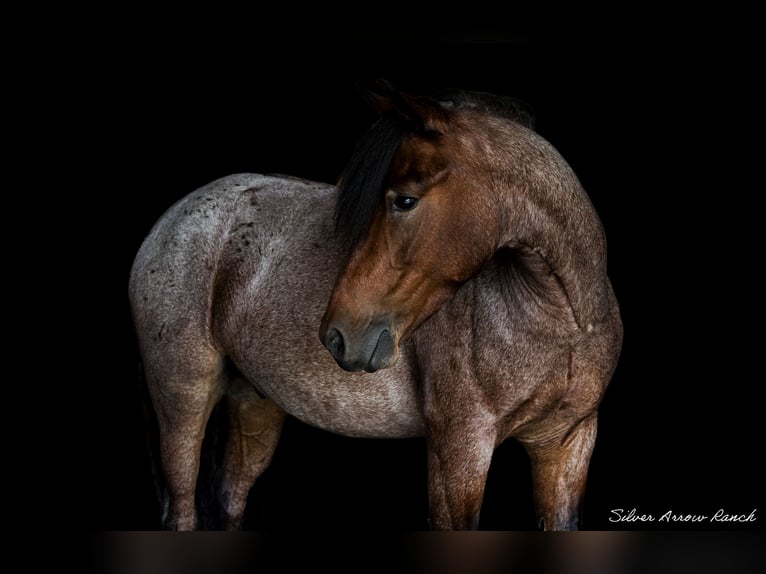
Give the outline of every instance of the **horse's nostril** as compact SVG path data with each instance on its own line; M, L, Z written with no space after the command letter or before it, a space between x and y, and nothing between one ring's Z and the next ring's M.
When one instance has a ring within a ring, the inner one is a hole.
M333 328L328 333L326 337L326 346L335 358L341 358L343 355L345 347L343 338L341 334L338 330Z
M379 336L374 350L368 364L365 368L368 372L373 372L381 368L385 362L391 359L395 351L395 346L393 337L388 329L384 329Z

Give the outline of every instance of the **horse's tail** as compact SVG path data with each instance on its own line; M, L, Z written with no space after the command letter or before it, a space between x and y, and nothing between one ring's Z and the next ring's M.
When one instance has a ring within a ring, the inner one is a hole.
M139 393L144 419L145 441L156 498L163 519L166 506L166 490L160 457L159 434L159 427L155 411L149 393L148 386L143 367L143 362L138 363L138 379Z
M228 430L228 412L226 400L222 400L216 405L209 419L201 451L201 457L196 490L196 504L198 512L198 528L204 530L219 530L223 528L222 511L219 500L219 496L223 466L223 459ZM168 507L168 495L160 455L160 439L159 424L149 392L148 386L142 364L139 364L139 383L141 400L145 423L145 441L156 495L161 515L161 524L164 523Z
M201 451L200 465L196 488L196 502L198 514L198 528L202 530L222 530L224 525L220 495L224 464L223 463L226 443L228 438L228 421L229 417L227 401L221 399L214 408L208 421Z

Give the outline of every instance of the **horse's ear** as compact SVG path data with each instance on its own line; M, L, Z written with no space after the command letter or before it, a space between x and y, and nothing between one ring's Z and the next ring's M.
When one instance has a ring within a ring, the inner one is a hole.
M400 91L384 80L379 79L372 82L365 83L358 86L362 94L373 109L379 114L392 111L408 122L413 124L417 129L442 133L447 131L449 124L449 112L435 100L425 97L414 96Z

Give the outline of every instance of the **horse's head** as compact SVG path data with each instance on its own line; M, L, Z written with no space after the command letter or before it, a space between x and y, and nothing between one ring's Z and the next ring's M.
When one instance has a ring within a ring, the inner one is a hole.
M436 100L405 95L380 82L368 96L381 117L361 141L341 178L337 214L339 231L344 232L352 245L350 255L337 280L321 326L320 338L343 369L372 371L392 366L397 359L399 344L455 294L456 290L486 262L498 247L500 224L497 206L486 192L490 175L480 170L487 157L477 161L478 156L494 153L483 139L484 131L472 123L483 105L479 94L471 101Z

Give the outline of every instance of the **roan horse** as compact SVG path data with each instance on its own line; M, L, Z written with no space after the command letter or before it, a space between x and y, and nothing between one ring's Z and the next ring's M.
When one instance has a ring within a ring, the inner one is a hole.
M520 441L530 456L538 524L545 529L577 529L589 461L596 434L597 408L618 360L623 327L606 268L606 245L601 223L574 173L553 147L531 129L531 115L517 101L473 92L446 92L433 99L406 95L379 81L366 94L381 116L359 143L338 187L281 176L236 175L217 180L180 200L155 225L136 256L129 284L132 310L151 400L159 423L160 455L164 477L163 527L189 530L199 526L195 497L201 446L211 411L222 398L228 402L229 426L219 497L224 528L240 528L249 490L271 461L286 413L319 428L353 437L426 437L431 526L438 529L477 529L486 478L494 448L510 436Z

